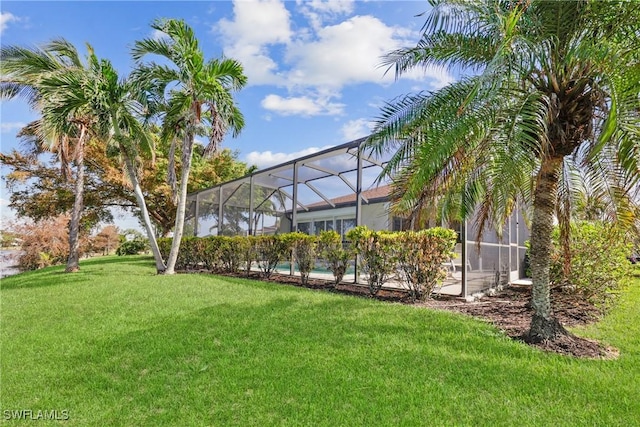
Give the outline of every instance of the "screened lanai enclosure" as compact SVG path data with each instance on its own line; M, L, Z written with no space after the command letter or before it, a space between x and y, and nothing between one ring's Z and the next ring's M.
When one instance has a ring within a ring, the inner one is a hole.
M197 236L222 235L261 235L298 231L315 235L325 230L334 230L342 236L356 225L365 225L371 229L399 231L407 228L405 221L391 214L389 208L389 185L375 184L385 160L373 157L361 149L366 137L255 172L242 178L227 182L189 195L185 235ZM513 214L500 235L493 230L485 231L480 242L473 240L476 235L472 219L460 224L436 224L454 229L459 234L455 257L445 266L450 272L438 292L465 297L524 277L525 240L530 236L520 211ZM344 280L356 283L364 282L354 265ZM288 272L296 274L290 266Z

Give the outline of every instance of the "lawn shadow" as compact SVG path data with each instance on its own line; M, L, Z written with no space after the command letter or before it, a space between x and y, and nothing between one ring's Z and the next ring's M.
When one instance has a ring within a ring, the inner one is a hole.
M54 266L39 270L23 272L19 274L6 277L0 281L0 288L4 291L18 289L39 288L67 284L67 283L80 282L86 280L87 273L78 272L74 273L64 273L64 266Z
M246 414L273 413L285 420L291 413L278 413L292 402L312 402L320 396L330 401L326 416L331 419L330 411L344 411L344 405L330 396L350 396L352 406L365 412L372 399L385 406L385 393L368 394L362 391L371 388L371 381L390 384L388 392L403 394L402 389L407 384L419 384L424 396L415 398L427 401L444 380L463 398L470 399L483 385L476 376L482 372L496 374L507 383L509 378L519 378L525 383L542 381L540 377L549 374L532 368L531 351L506 339L496 339L487 331L492 328L482 324L472 325L461 316L451 315L442 323L440 313L407 317L407 323L385 323L382 318L372 323L366 320L372 305L355 303L345 298L310 303L301 296L239 305L227 303L201 309L185 317L171 316L159 319L152 326L88 346L88 351L69 360L67 370L71 376L62 380L74 395L97 402L110 402L100 422L125 413L138 424L171 424L185 412L200 414L203 424L223 425L232 420L238 405L248 405L240 411ZM247 391L271 398L248 402ZM494 354L510 354L516 362L493 358ZM295 423L312 423L328 420L306 419L303 414ZM434 323L435 327L420 325L425 320ZM456 328L466 333L450 333ZM301 415L308 408L300 406Z
M81 260L80 265L81 270L83 266L88 266L108 264L120 264L137 265L135 266L144 265L154 265L154 260L152 256L144 255L135 255L115 256L112 255L108 256L99 256Z
M0 289L5 290L39 288L61 285L72 284L76 284L88 281L95 277L111 275L111 268L117 267L108 267L114 264L139 267L142 265L154 266L152 257L144 256L128 256L124 257L97 257L86 259L80 261L80 270L72 273L66 273L64 270L64 265L51 266L39 270L27 271L0 279ZM101 266L109 266L106 268L101 268ZM152 274L156 274L154 269ZM141 274L139 272L131 274Z

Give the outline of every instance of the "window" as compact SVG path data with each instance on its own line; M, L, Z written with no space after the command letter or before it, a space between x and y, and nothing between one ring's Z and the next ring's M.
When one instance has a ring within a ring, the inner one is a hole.
M342 230L341 235L344 236L348 231L356 227L356 222L355 218L349 218L351 219L346 219L342 220Z
M330 221L326 221L322 220L324 221L314 221L313 228L314 226L314 231L313 229L314 234L318 235L323 231L325 231L325 224Z
M298 223L297 227L298 231L307 234L311 234L311 223L309 222L300 222L302 223Z

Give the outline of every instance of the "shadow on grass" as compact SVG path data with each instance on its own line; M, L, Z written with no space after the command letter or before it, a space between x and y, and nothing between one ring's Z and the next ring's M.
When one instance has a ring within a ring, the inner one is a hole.
M39 270L22 272L22 273L4 278L0 281L0 289L6 290L36 288L83 283L101 276L108 276L113 274L113 269L118 268L114 264L139 267L143 265L149 265L154 267L153 258L146 256L137 256L115 257L112 256L108 257L97 257L81 260L80 265L80 270L72 273L66 273L63 265L49 267ZM132 274L140 275L139 270ZM155 274L155 268L152 273Z
M496 340L488 336L491 328L452 316L431 313L409 314L406 319L389 323L372 315L373 306L344 299L310 303L301 296L240 305L224 304L199 310L186 317L160 319L151 327L91 345L88 351L69 361L66 371L73 374L61 382L76 397L66 396L71 401L82 398L92 402L110 402L102 411L98 423L126 414L132 419L119 419L124 424L174 424L186 413L199 414L201 425L229 425L251 420L255 425L270 425L275 420L285 420L292 424L324 424L341 419L368 419L367 424L376 424L376 408L403 404L407 393L423 401L443 399L472 399L476 393L506 393L510 390L481 390L486 384L477 374L483 372L507 382L509 378L519 378L518 384L542 381L535 369L530 369L531 351L506 340ZM510 354L516 363L493 359L492 354ZM443 396L443 381L452 395ZM418 413L413 421L417 422L427 413Z
M113 256L95 257L87 259L82 260L79 267L88 266L108 264L117 264L140 265L148 265L155 266L153 257L145 255L130 255L126 256Z

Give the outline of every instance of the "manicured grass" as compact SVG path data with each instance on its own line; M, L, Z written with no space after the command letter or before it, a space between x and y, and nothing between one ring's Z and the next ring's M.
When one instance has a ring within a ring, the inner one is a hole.
M5 421L7 410L68 410L69 420L59 423L72 426L277 425L375 426L500 425L592 425L631 426L640 421L640 286L637 281L611 316L579 333L606 341L622 350L618 361L580 360L544 353L512 341L487 324L464 316L280 285L202 275L155 276L151 259L107 257L85 261L79 274L67 275L55 268L4 279L1 284L1 418Z

